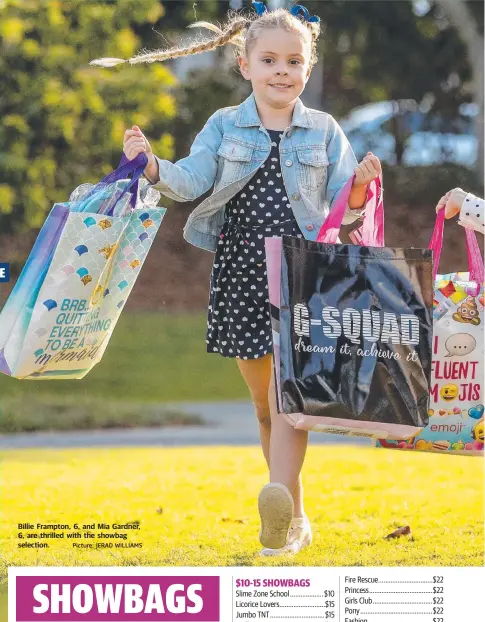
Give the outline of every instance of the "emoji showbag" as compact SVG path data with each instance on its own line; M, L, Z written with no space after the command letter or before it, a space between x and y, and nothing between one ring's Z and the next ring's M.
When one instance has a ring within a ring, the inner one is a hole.
M337 241L352 184L352 177L340 193L315 241L286 236L266 238L265 243L274 348L274 368L278 410L295 428L340 434L378 438L406 439L427 424L431 368L433 293L432 254L428 249L384 248L384 222L381 179L369 185L364 222L356 244L342 244Z
M399 442L384 440L377 441L376 446L396 449L428 451L450 454L483 455L484 447L484 405L483 386L485 366L484 361L484 267L475 233L466 228L469 265L469 272L436 275L443 239L444 210L440 210L430 245L435 254L435 285L432 378L429 411L430 418L427 426L407 440Z
M161 196L148 188L142 201L138 189L138 180L146 164L146 156L141 154L129 162L124 158L118 168L98 184L81 186L72 194L70 203L56 204L48 215L18 280L0 315L0 372L20 379L78 379L84 377L101 358L161 223L165 210L152 205ZM150 200L146 198L151 191Z

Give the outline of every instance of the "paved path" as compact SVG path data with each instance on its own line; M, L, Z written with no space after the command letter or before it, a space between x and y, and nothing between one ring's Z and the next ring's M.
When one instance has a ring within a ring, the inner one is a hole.
M198 414L207 422L207 426L191 426L159 428L139 428L129 429L26 433L11 435L0 435L0 449L100 447L115 446L170 446L217 445L250 445L259 444L258 428L252 404L248 402L221 402L217 403L188 403L167 405L190 414ZM355 444L371 446L369 439L317 433L312 433L309 441L313 444Z

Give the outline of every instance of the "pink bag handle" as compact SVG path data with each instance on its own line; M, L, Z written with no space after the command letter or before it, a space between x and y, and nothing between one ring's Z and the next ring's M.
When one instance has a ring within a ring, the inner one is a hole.
M470 280L480 284L484 282L485 276L484 263L476 236L475 232L469 228L465 228L467 243L467 249ZM445 215L445 210L441 208L436 217L435 225L428 248L432 250L434 255L433 278L435 279L438 271L441 253L443 245L443 239Z
M368 185L366 203L366 209L363 224L359 230L362 236L362 246L368 246L382 247L385 245L384 238L384 207L383 200L382 177L380 176Z
M361 227L352 233L360 234L355 237L362 246L369 246L384 247L384 209L382 197L382 177L380 176L368 185L365 207L364 221ZM346 183L338 195L332 208L321 228L316 239L317 242L336 244L339 235L355 176L354 174Z

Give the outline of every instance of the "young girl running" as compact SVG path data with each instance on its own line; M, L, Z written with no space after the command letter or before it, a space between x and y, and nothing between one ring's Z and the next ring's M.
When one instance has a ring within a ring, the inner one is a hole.
M255 2L256 15L236 16L221 30L211 24L198 24L217 32L213 38L191 46L142 54L128 61L134 63L159 61L203 52L231 43L239 47L238 63L243 77L251 82L252 94L239 106L221 109L212 115L194 141L189 156L175 163L155 157L143 132L136 126L125 132L123 151L130 160L143 151L149 157L145 175L158 191L177 201L192 201L213 187L212 194L191 213L184 230L184 237L192 244L215 253L210 285L207 336L207 351L235 359L250 392L259 422L262 449L270 470L270 483L260 492L259 507L262 523L260 535L264 555L295 553L311 543L311 528L304 511L300 473L307 445L308 432L296 430L277 414L272 376L272 341L263 238L285 234L314 240L340 190L351 176L355 176L344 224L350 224L361 216L366 197L366 185L381 173L379 160L370 153L358 164L347 140L337 122L327 113L306 108L299 98L304 89L316 60L316 44L320 30L318 18L310 16L303 6L267 11L263 3ZM103 59L95 63L109 66L121 61L117 59Z

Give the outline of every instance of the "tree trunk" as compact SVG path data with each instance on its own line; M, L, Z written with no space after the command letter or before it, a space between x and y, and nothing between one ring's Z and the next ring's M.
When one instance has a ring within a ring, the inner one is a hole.
M472 87L474 100L478 107L478 113L475 122L475 129L478 145L476 171L481 182L483 180L484 168L484 59L483 55L484 45L484 40L479 31L476 23L464 0L436 0L443 9L465 44L468 51L468 57L472 71Z

